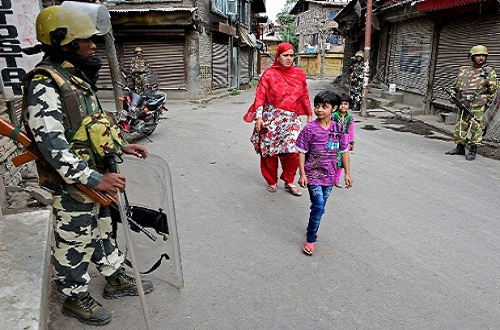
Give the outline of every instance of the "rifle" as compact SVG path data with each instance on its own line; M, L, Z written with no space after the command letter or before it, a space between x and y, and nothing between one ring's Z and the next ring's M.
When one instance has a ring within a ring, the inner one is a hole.
M28 150L31 146L32 142L28 136L23 132L19 129L17 129L8 121L0 117L0 134L20 143L24 146L26 150L24 153L14 157L12 159L13 164L17 167L28 162L38 160L38 157L32 152ZM76 187L89 196L104 206L109 206L112 202L117 203L116 197L92 188L77 182Z
M442 87L442 90L448 93L450 98L459 109L460 110L469 114L471 118L479 124L481 124L479 120L478 120L470 109L462 102L461 102L449 87Z

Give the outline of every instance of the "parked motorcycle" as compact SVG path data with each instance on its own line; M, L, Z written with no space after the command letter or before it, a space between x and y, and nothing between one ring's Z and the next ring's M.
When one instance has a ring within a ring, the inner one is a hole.
M154 131L160 121L163 111L168 111L165 106L167 96L165 93L158 90L158 84L150 80L146 81L143 89L144 95L139 94L129 87L128 83L130 76L125 70L122 70L122 74L127 82L126 84L119 82L114 83L125 93L124 97L118 99L123 102L123 109L116 114L116 119L122 130L123 134L127 140L137 133L152 142L149 137Z

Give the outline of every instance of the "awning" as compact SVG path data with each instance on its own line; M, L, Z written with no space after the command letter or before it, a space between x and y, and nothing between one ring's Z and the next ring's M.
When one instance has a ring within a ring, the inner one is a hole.
M118 7L109 7L113 27L118 26L145 26L149 27L168 26L188 26L193 25L193 14L197 9L197 7L187 8L164 7L160 8L136 8L116 6Z
M108 7L109 12L121 13L136 12L181 12L183 11L194 12L197 8L198 7L188 8L164 7L162 8L122 8Z
M417 9L420 11L432 11L445 9L454 7L458 7L464 5L472 3L477 3L485 1L483 0L425 0L418 3L417 4Z
M254 46L255 48L257 44L255 36L249 34L243 30L240 30L239 32L240 42L243 44L245 44L253 48Z

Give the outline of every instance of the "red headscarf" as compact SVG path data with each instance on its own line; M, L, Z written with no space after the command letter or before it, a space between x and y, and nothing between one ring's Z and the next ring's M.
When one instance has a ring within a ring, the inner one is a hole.
M252 122L257 109L267 103L277 108L297 113L299 115L312 115L309 94L307 86L305 74L301 68L293 66L285 68L279 62L279 55L287 51L294 49L292 45L288 43L281 43L278 47L273 65L264 71L259 81L254 102L248 110L243 119L247 122Z

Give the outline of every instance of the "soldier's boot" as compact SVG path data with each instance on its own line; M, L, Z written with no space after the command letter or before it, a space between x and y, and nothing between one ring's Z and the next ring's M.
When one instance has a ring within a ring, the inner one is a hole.
M453 149L445 153L445 154L452 155L465 155L465 145L463 144L457 144L456 148Z
M64 302L63 305L62 313L67 316L73 317L77 319L81 322L89 325L96 326L106 325L110 322L112 318L112 314L107 310L99 303L91 297L90 293L86 293L84 297L78 298L67 297Z
M466 159L470 161L475 160L476 156L477 149L477 145L471 145L469 149L469 152L467 156L466 155Z
M103 298L109 299L120 298L126 296L137 296L138 294L135 278L123 272L119 273L121 274L106 277L106 283L103 294ZM153 283L148 280L142 280L142 284L143 290L145 294L150 293L153 289Z

